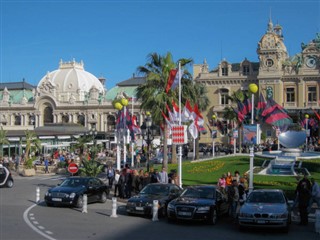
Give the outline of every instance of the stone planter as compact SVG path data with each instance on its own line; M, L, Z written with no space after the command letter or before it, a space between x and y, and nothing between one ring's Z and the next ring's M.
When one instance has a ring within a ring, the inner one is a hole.
M65 168L58 168L56 172L58 174L66 174L67 173L67 169Z
M37 175L36 174L35 169L23 169L22 171L22 175L26 177L33 176Z

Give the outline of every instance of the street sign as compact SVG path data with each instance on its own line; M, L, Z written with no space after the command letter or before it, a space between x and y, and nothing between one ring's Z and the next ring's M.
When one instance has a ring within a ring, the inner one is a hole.
M69 173L74 174L78 172L78 167L76 163L71 163L68 165L68 169Z

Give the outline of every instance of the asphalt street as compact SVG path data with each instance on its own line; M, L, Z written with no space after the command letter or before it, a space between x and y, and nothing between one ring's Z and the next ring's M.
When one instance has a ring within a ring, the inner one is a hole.
M64 177L57 175L40 175L28 178L17 176L15 178L15 185L12 189L0 188L0 240L17 240L22 239L29 240L47 239L52 240L91 239L95 240L112 239L150 239L155 240L162 239L181 239L185 240L204 239L221 239L225 240L242 239L250 240L263 239L276 239L287 240L298 239L319 240L320 236L314 232L314 223L304 226L300 226L293 222L288 234L275 230L248 230L243 232L239 232L237 225L233 223L231 219L226 218L220 219L217 225L213 226L202 223L192 223L188 222L168 223L166 219L160 218L159 221L153 222L152 219L138 216L128 216L125 211L125 207L123 203L118 202L117 218L111 218L112 208L112 203L110 199L105 204L97 203L88 205L88 213L82 213L81 209L61 207L47 207L43 201L44 195L47 189L59 183ZM40 187L40 203L36 204L36 187Z

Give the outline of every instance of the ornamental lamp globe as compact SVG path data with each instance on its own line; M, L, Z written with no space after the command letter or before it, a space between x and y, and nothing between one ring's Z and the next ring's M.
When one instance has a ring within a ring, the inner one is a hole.
M249 88L250 92L254 94L258 92L258 86L256 84L252 83L250 85L249 83Z
M118 110L120 110L124 107L123 106L120 102L116 102L114 105L114 108Z
M120 101L123 106L127 106L129 102L128 99L124 98L123 97Z

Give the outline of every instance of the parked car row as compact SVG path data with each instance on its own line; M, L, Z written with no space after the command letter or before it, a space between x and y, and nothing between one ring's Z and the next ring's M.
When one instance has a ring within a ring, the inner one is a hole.
M227 195L225 191L220 191L215 185L204 185L190 186L183 189L174 184L151 183L146 186L135 196L128 199L126 206L126 211L128 215L133 215L152 216L154 199L158 201L157 207L159 216L166 217L169 222L178 221L203 221L215 225L220 217L224 215L228 215L229 209L229 203ZM266 189L261 189L252 191L242 205L237 218L240 229L252 227L273 228L280 228L287 232L291 222L291 210L289 202L282 190ZM44 197L45 201L48 206L57 206L66 205L81 208L83 205L83 197L85 193L88 198L88 203L95 202L105 203L111 189L105 183L98 178L92 177L68 177L61 184L48 190ZM1 178L2 183L5 181Z
M206 185L192 186L188 187L183 190L177 186L170 184L149 184L136 196L129 199L126 206L127 213L130 215L135 214L148 216L152 216L153 200L158 200L158 216L166 216L169 222L180 220L187 221L203 221L215 225L221 216L228 215L229 205L227 194L221 191L213 185ZM279 190L262 189L252 191L241 207L238 217L238 223L240 229L251 227L255 227L280 228L287 232L291 222L291 214L290 205L283 191Z

